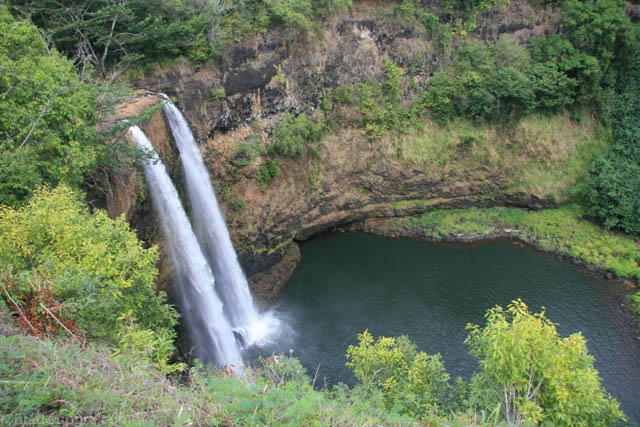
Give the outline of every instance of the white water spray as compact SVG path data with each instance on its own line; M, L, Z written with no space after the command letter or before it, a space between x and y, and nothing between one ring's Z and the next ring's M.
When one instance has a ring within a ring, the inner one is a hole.
M171 130L179 150L185 176L186 188L191 206L191 211L197 237L213 269L216 279L216 291L224 304L224 311L236 334L243 335L243 345L261 344L279 328L276 317L268 313L260 316L253 301L246 278L239 263L223 217L218 205L208 172L205 166L198 147L187 122L176 106L167 100L164 108Z
M146 180L150 190L152 201L168 244L169 255L174 265L181 312L186 321L196 347L196 354L204 363L212 363L219 367L232 364L238 371L242 365L242 360L230 325L223 313L223 305L215 292L216 283L210 267L202 251L173 184L162 162L145 162L144 169ZM157 156L149 140L137 126L133 126L129 129L137 145L147 151L152 151Z

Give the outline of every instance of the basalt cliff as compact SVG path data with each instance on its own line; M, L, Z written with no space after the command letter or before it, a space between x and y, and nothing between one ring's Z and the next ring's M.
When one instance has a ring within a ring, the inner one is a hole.
M408 216L443 207L494 206L515 206L534 209L552 206L562 192L555 188L530 186L522 176L560 164L563 156L570 156L567 146L555 143L592 130L593 123L574 124L566 115L557 117L558 136L541 135L527 123L505 128L497 126L483 128L479 136L492 142L478 148L468 130L442 129L426 118L418 128L372 140L357 125L360 112L348 106L338 106L333 117L334 123L316 151L295 159L280 157L280 175L268 181L260 178L260 170L267 160L266 151L242 158L242 145L252 140L267 149L273 142L273 131L286 113L305 114L312 119L322 113L323 98L333 88L384 77L384 65L389 59L411 76L413 85L424 87L432 76L448 60L420 26L394 19L391 8L365 2L354 4L350 12L334 16L313 31L279 28L247 38L227 48L219 61L196 68L185 62L163 67L133 81L139 95L120 108L120 115L134 115L160 102L159 92L170 96L188 120L208 166L236 248L255 294L265 303L273 302L300 259L298 243L324 231L341 229L374 231L381 219ZM467 37L487 39L507 33L520 43L553 27L559 18L552 10L545 14L536 13L527 1L514 0L506 7L480 15L476 29ZM125 214L145 241L164 246L143 182L133 176L112 176L114 185L106 204L111 216ZM161 109L141 126L161 156L179 188L182 178L176 147ZM171 281L171 269L165 256L161 257L161 282L165 285ZM441 138L448 150L434 150L426 141ZM577 141L570 150L580 150ZM546 163L550 158L560 163Z

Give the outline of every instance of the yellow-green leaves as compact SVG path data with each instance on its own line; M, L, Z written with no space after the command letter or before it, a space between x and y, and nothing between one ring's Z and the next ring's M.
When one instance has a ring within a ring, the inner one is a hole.
M499 403L502 415L509 425L546 422L555 425L608 425L624 418L616 400L610 397L600 382L598 374L593 365L593 357L588 354L584 337L579 332L563 339L558 334L555 325L545 317L544 311L532 315L524 302L518 300L513 302L505 309L498 306L488 311L486 315L487 322L484 328L469 324L470 334L466 341L472 355L478 358L482 370L472 378L471 399L479 406L491 410Z
M399 412L423 418L440 413L443 405L449 403L452 389L448 382L449 376L445 370L439 354L429 355L423 352L418 352L415 345L405 336L397 338L380 337L376 342L367 330L358 335L359 346L349 346L347 353L347 365L354 373L356 377L366 388L379 389L383 392L386 406Z
M124 314L134 319L137 330L146 330L153 334L154 350L161 349L166 353L166 339L172 340L175 334L173 328L178 314L172 306L167 305L164 293L157 294L155 289L157 248L144 249L124 218L112 220L102 211L90 212L74 191L63 185L53 189L42 189L35 192L28 204L21 208L0 207L0 270L11 271L18 276L32 277L35 272L47 279L45 284L58 302L64 304L66 316L89 338L102 338L118 344L126 327L121 319Z

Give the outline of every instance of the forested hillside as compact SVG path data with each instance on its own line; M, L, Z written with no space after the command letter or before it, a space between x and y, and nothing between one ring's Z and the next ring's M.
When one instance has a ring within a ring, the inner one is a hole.
M140 166L151 154L135 148L125 133L131 124L160 123L161 98L139 107L141 97L165 91L185 110L203 151L236 246L256 292L266 302L276 297L298 260L297 241L341 225L369 231L378 222L393 221L390 234L445 240L455 235L486 236L485 230L518 229L523 240L616 277L630 279L636 291L640 272L640 5L622 0L405 0L392 2L337 0L6 0L0 3L0 296L0 422L79 423L189 425L281 424L576 425L615 425L626 420L617 403L603 388L581 334L562 338L544 312L533 315L522 301L489 310L486 325L470 325L466 343L482 369L468 382L451 380L439 356L422 353L407 337L375 339L365 330L345 352L347 364L358 380L357 386L318 390L295 358L274 355L240 377L207 370L176 349L178 310L169 302L171 269L164 266L166 246L158 236ZM127 193L126 207L110 218L104 210L119 191ZM182 172L170 164L171 142L160 154L175 178ZM640 314L640 292L629 303Z

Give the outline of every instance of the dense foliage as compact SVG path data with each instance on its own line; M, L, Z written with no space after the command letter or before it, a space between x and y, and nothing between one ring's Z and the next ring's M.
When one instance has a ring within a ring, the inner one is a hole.
M348 364L360 382L351 388L339 384L330 390L317 390L298 360L284 356L271 356L239 377L203 371L197 364L179 381L166 379L144 355L123 354L116 356L97 345L82 347L75 343L37 339L20 335L0 338L0 410L7 420L46 420L50 423L77 423L82 420L98 424L130 424L132 420L158 425L181 424L210 425L230 424L239 425L499 425L505 423L540 421L555 425L613 425L624 419L616 401L605 393L581 334L559 339L554 325L541 313L532 315L521 301L515 301L505 310L498 306L488 311L484 328L472 325L467 341L473 354L479 358L481 370L468 385L459 380L453 388L438 355L432 356L420 351L405 337L395 338L381 337L376 340L367 332L359 335L359 344L348 348Z
M294 117L291 113L285 113L282 122L274 129L273 134L274 143L270 146L270 150L275 153L291 158L298 158L304 155L308 152L317 153L317 147L319 142L324 135L325 129L321 123L315 123L308 118L304 113Z
M415 347L406 337L396 338L380 337L376 342L368 332L360 334L358 346L350 346L347 352L348 365L365 388L382 391L388 409L436 424L443 421L437 419L450 411L470 408L481 413L497 413L496 421L500 420L510 425L535 425L547 423L551 425L612 425L625 419L617 401L607 394L593 365L593 357L588 354L585 341L580 332L560 339L554 324L541 313L531 314L524 302L513 301L506 309L498 306L486 312L486 326L468 325L470 333L466 341L472 355L479 359L480 369L466 386L458 379L457 393L453 393L449 378L438 355L432 356L416 351Z
M398 338L381 337L376 340L366 331L358 335L359 345L347 348L347 365L354 373L359 382L367 389L378 389L382 391L387 409L411 415L418 418L446 414L445 410L453 407L453 390L439 354L431 355L418 351L415 345L405 335Z
M471 400L481 408L491 410L497 406L508 425L536 424L565 425L613 425L624 418L617 401L610 397L600 382L598 373L593 366L594 358L588 354L585 338L579 332L561 339L554 324L541 313L531 314L524 303L519 300L511 303L506 310L499 306L489 310L486 315L486 325L482 328L477 325L468 325L470 334L466 341L470 348L470 353L479 359L481 371L471 379Z
M93 87L81 82L71 62L47 46L35 27L28 22L14 19L4 6L0 7L0 204L20 205L36 187L45 183L54 185L60 182L77 185L95 165L102 149L95 127L96 123L93 110L97 94Z
M83 76L92 69L96 70L102 78L112 78L118 75L134 62L149 62L177 56L183 54L195 61L203 62L210 54L206 37L204 16L197 13L179 1L150 0L146 1L118 0L107 0L91 1L77 0L62 2L51 0L38 1L24 0L14 0L9 2L15 10L28 14L33 22L45 31L52 41L55 47L77 62Z
M182 380L168 379L141 355L122 355L115 358L107 348L96 345L86 346L60 341L40 340L19 335L6 337L0 335L0 416L4 424L77 425L81 424L137 426L142 425L334 425L347 426L412 424L412 419L385 411L380 394L366 395L357 389L342 387L332 391L315 391L304 369L296 359L277 356L264 361L255 371L247 369L242 378L203 371L199 366L192 368Z
M114 79L131 65L162 61L184 55L199 65L220 54L225 45L249 33L265 31L270 25L279 24L310 30L312 22L325 16L334 9L349 7L351 0L270 0L260 1L246 0L230 2L221 0L148 0L144 1L128 0L76 0L64 2L53 0L9 0L10 4L14 10L28 15L34 23L44 30L53 43L55 47L77 62L83 76L92 69L96 70L102 78Z
M150 345L154 347L159 361L165 363L173 351L172 346L177 313L173 307L167 304L165 294L155 291L157 248L144 249L124 218L111 220L104 211L96 211L92 215L76 193L64 186L53 189L43 189L36 192L24 207L17 209L5 207L0 209L0 271L4 274L0 283L4 296L23 322L37 333L51 333L51 327L38 328L33 323L60 326L58 321L68 321L82 337L105 340L132 350ZM56 317L46 310L53 308L60 314Z
M612 123L614 143L612 152L595 160L589 169L588 174L582 189L582 195L588 207L588 213L599 219L609 228L615 227L634 234L640 234L640 42L636 42L620 71L615 92L609 101L609 116Z

